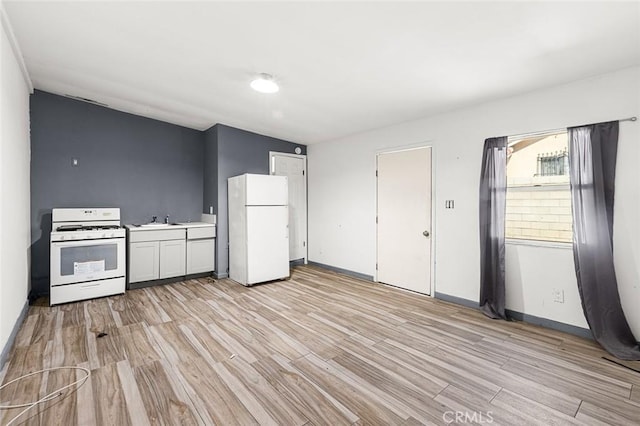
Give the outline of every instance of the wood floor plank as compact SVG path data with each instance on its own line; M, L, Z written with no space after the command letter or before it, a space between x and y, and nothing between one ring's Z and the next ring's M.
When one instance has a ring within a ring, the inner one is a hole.
M126 299L128 305L121 308L124 310L130 309L141 315L144 322L149 325L155 325L170 320L163 317L161 312L157 308L157 304L144 289L142 289L135 291L128 291L122 298ZM124 319L123 322L128 318L128 314L123 314Z
M97 333L91 331L91 326L90 322L85 319L89 316L88 312L88 308L86 303L82 303L82 309L85 317L84 326L86 341L87 356L90 370L98 368L102 365L101 363L101 359L98 354L97 339Z
M503 389L491 400L491 404L511 413L526 418L525 423L534 423L538 422L547 425L578 425L582 423L577 421L574 417L564 414L552 409L545 405L536 402L521 395Z
M240 356L248 362L250 363L254 362L258 359L251 351L247 349L237 340L229 334L218 324L214 323L215 324L209 324L207 328L217 341L223 342L232 354L234 356Z
M461 370L490 382L501 388L505 388L519 394L524 395L532 399L567 415L574 416L581 402L580 398L574 395L569 395L560 390L542 385L530 376L524 377L511 370L504 370L489 364L483 363L481 359L474 360L473 356L463 352L444 348L438 348L431 352L432 357L447 365L455 365Z
M197 415L188 403L177 396L171 383L160 361L154 361L134 368L133 372L143 403L150 424L157 425L172 425L176 424L187 425L194 425L198 424Z
M434 397L450 384L431 375L424 374L422 370L414 368L404 363L398 358L394 356L390 356L380 351L375 346L364 347L351 339L347 339L339 343L341 350L357 358L359 364L374 367L388 375L395 376L390 380L395 384L400 381L405 381L419 389L421 394L425 394Z
M258 360L251 365L277 391L300 411L306 417L310 419L322 419L322 423L333 425L350 425L358 420L358 416L353 413L329 395L316 387L313 383L290 367L287 361L277 362L278 356ZM319 424L316 420L315 424Z
M42 368L69 365L90 367L93 375L77 391L33 409L18 422L23 425L76 424L82 425L173 424L199 425L226 424L356 425L383 424L395 425L444 424L447 413L462 409L461 414L492 413L495 424L636 424L640 416L640 374L602 358L607 354L593 341L524 323L489 320L477 310L333 272L312 265L293 268L291 279L246 288L228 279L201 278L173 284L132 290L122 295L50 307L45 299L32 305L18 333L5 366L0 366L1 383ZM46 372L0 392L0 404L26 402L82 376L80 370L60 373ZM21 410L0 411L1 425Z
M157 315L161 322L167 322L173 320L163 309L160 305L159 300L159 296L155 293L156 287L161 288L161 286L157 286L152 288L144 288L140 290L145 292L149 302L150 303L155 314Z
M16 335L14 346L17 347L21 347L30 345L32 340L36 324L38 320L38 315L28 315Z
M142 322L145 318L145 308L143 304L137 303L136 299L121 295L123 296L115 296L112 298L112 302L110 306L113 314L117 314L119 317L121 326L125 326Z
M527 418L525 414L503 410L487 401L452 385L451 385L436 396L435 400L441 403L446 407L443 413L442 419L444 423L461 424L467 423L488 424L494 423L506 425L514 425L531 424L527 422ZM455 418L456 413L458 415L462 414L462 418ZM543 424L541 421L532 424Z
M184 287L186 287L193 294L195 299L207 300L216 298L216 294L211 290L215 285L215 281L211 277L211 281L207 281L206 279L199 279L189 280L183 283Z
M165 359L159 361L170 383L173 390L177 395L179 400L184 402L191 407L193 413L197 413L196 420L200 426L215 424L208 411L207 407L200 395L189 383L180 370L178 365L172 363Z
M237 382L220 363L216 363L213 367L201 361L187 364L181 361L178 365L181 372L192 387L204 401L208 413L215 424L232 425L276 424L274 420L267 415L265 409L258 403L248 404L247 390L237 384ZM209 372L206 376L202 373L204 370Z
M133 425L126 408L127 401L118 373L117 364L111 363L92 371L92 382L94 398L94 404L97 423L103 425Z
M331 339L325 335L314 330L309 327L293 321L282 319L284 320L277 320L274 324L275 326L288 335L295 338L310 351L317 353L331 347L335 347L336 340Z
M238 356L219 364L220 368L224 367L228 372L252 394L261 406L265 408L270 418L275 420L277 424L295 425L298 426L306 424L309 420L288 400L282 397L273 386L248 363ZM238 396L244 401L242 394Z
M64 359L61 365L76 365L88 362L88 352L86 334L86 330L83 323L81 325L65 327L60 330L60 336L63 349L63 355Z
M79 326L84 326L86 319L84 309L85 303L79 303L67 304L59 306L59 310L63 313L63 322L62 327Z
M58 310L56 309L48 312L46 311L42 311L37 315L36 322L33 327L33 333L31 339L30 344L36 344L41 342L45 343L52 338L53 333L55 329L54 325L57 318Z
M122 341L122 337L116 332L116 328L111 327L105 328L99 328L104 331L90 333L94 336L88 336L88 339L93 339L95 342L95 349L98 360L99 366L103 366L121 361L127 358L124 349L124 345ZM101 333L106 333L100 338Z
M125 358L132 367L135 367L160 359L161 354L156 351L142 325L138 324L132 324L128 326L119 328L118 332L124 350Z
M292 363L296 370L300 372L327 392L334 396L351 411L368 424L398 424L407 419L409 415L398 414L395 410L390 409L385 401L371 393L371 389L363 389L342 375L336 373L335 369L321 359L311 354L297 360Z
M604 407L601 405L597 405L587 401L584 401L580 406L578 418L584 418L595 419L609 425L626 425L637 424L640 420L640 410L629 411L625 410L620 410L619 407Z
M199 348L199 353L211 364L224 361L230 358L233 354L229 348L218 340L214 338L208 328L197 322L193 321L179 325L180 329L185 336L191 343L195 347Z
M204 300L200 299L193 299L189 301L189 307L192 312L205 324L215 323L216 322L226 320L220 313Z
M78 424L77 397L77 393L75 388L63 391L63 395L50 402L45 403L41 408L42 417L46 416L48 424ZM46 390L40 394L47 395L77 380L76 370L68 369L49 371L47 377Z
M624 396L628 396L634 379L640 378L640 373L632 375L629 370L615 374L621 368L617 366L608 366L606 373L602 372L603 368L594 369L592 364L585 365L580 359L568 359L558 356L553 353L541 353L527 346L519 345L512 340L498 341L491 339L484 339L473 347L490 347L496 351L509 354L511 358L542 368L547 371L565 374L570 374L577 380L585 382L591 381L594 386L602 389L604 393L614 393Z
M423 422L439 422L446 409L444 405L433 399L442 389L438 389L438 392L431 392L413 383L385 368L370 362L363 361L363 359L343 351L342 353L328 361L329 365L341 367L344 374L348 375L363 387L371 389L387 402L392 409L399 408L403 411L397 413L405 418L413 417ZM407 413L406 417L402 412ZM365 381L369 385L364 385Z
M374 346L390 356L393 356L405 363L409 365L422 370L445 383L454 384L458 387L470 393L474 393L480 397L488 401L502 388L489 380L470 374L458 364L449 364L429 355L429 352L418 350L398 342L389 340L379 343Z
M132 370L128 360L127 360L116 363L118 376L122 387L123 394L126 400L126 406L129 417L134 425L149 426L150 422L145 409L143 401Z
M111 309L107 300L107 298L100 298L87 301L82 303L86 303L85 319L89 324L91 330L95 332L100 332L116 325Z
M95 425L96 423L95 405L91 375L83 382L80 383L76 394L77 420L77 425ZM86 373L80 370L76 370L75 380L79 380L85 377ZM77 365L91 370L91 366L89 362Z
M177 363L181 361L186 362L190 362L200 360L200 355L196 349L180 329L180 324L173 321L149 327L149 330L162 352L165 358L172 362Z
M27 346L13 348L3 382L6 383L26 374L40 370L42 365L45 345L42 339L38 339L38 343ZM4 405L14 405L27 403L38 399L41 394L41 389L46 386L46 381L43 381L45 375L37 374L13 383L0 391L0 402ZM17 409L0 410L0 424L6 424L12 419L20 414L23 408L15 408ZM39 424L39 410L32 410L19 417L20 421L26 424Z
M619 413L623 416L635 419L640 419L640 404L635 403L627 398L622 398L606 394L588 387L584 387L580 384L571 381L572 377L561 377L555 374L548 373L541 369L511 359L503 368L505 370L529 379L546 387L550 390L561 392L571 397L584 400L580 406L584 406L584 402L589 402L605 409Z

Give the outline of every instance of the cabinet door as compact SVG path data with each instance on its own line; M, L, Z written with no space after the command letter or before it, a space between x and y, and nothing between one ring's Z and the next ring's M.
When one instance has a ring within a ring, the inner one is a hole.
M182 240L160 241L160 270L159 277L160 279L180 276L184 276L186 273L186 240Z
M203 239L201 240L191 240L187 242L187 274L192 274L210 272L215 269L215 239Z
M159 278L159 241L152 242L142 242L130 243L129 248L129 283L154 280Z

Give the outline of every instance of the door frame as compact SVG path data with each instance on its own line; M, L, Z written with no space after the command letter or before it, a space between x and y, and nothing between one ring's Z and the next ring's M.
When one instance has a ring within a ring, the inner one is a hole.
M378 228L377 224L378 210L378 159L380 155L426 148L431 148L431 219L430 242L431 253L430 260L430 277L429 294L424 296L435 298L435 270L436 264L435 260L436 256L436 232L435 183L435 166L434 155L435 149L431 141L421 143L387 148L376 150L374 159L375 181L374 186L375 216L376 220L374 224L375 246L375 250L374 281L381 284L387 285L378 281L378 271L377 267L378 259Z
M303 165L304 169L303 174L304 178L303 179L305 191L305 210L306 214L305 219L305 236L304 265L308 264L309 242L308 236L309 228L309 223L308 218L309 214L308 203L308 184L307 161L307 154L297 154L274 151L269 151L269 174L272 175L275 173L275 167L274 158L276 155L301 159L304 161Z

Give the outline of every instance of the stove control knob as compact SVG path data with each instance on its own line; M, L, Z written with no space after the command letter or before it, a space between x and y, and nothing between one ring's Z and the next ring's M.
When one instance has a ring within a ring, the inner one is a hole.
M107 234L105 232L103 235L102 233L102 238L107 238Z
M61 237L60 235L60 240L64 240L65 238L65 237L63 234Z

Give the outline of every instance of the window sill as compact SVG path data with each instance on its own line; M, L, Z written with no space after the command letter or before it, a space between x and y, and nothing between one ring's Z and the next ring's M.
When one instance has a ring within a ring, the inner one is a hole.
M563 242L547 241L537 240L515 239L511 239L507 238L505 241L506 244L511 245L517 245L537 247L552 248L573 250L573 243Z

